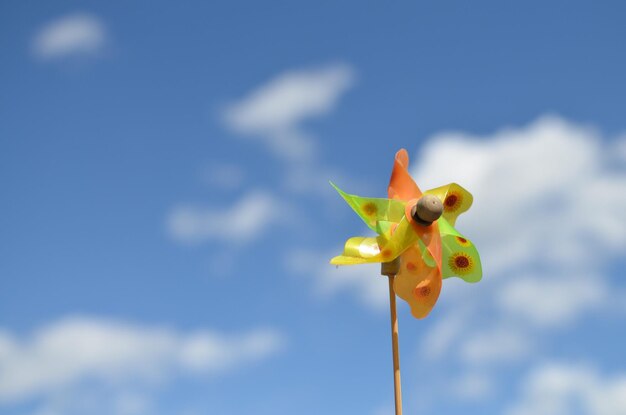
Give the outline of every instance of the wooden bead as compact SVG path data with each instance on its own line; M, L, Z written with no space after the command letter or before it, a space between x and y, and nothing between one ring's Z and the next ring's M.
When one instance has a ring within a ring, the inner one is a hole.
M440 217L443 212L443 205L440 199L435 196L426 194L428 195L423 195L412 209L411 214L415 221L425 225L429 225Z
M381 263L381 275L392 276L394 276L399 272L400 268L400 257L397 257L397 258L391 261Z

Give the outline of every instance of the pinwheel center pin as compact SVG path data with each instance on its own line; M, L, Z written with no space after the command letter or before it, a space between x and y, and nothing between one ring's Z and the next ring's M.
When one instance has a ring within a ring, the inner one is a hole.
M443 279L456 276L468 282L477 282L483 277L479 255L473 243L454 228L457 216L468 210L473 200L472 195L455 182L422 193L408 172L409 159L406 150L402 149L396 153L388 191L388 198L366 198L348 194L331 184L371 230L377 233L377 237L352 237L347 240L342 254L331 259L331 265L351 265L376 262L381 263L381 274L388 277L392 338L392 349L394 376L394 394L396 415L402 415L402 405L398 337L398 324L396 308L396 295L408 302L413 316L419 319L425 318L433 310L440 293Z

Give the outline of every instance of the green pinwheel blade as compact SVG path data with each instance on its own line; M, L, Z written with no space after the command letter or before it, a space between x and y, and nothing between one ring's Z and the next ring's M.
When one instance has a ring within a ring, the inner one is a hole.
M405 207L405 202L398 200L382 198L367 198L354 195L348 194L339 189L334 183L330 183L349 205L365 223L369 228L380 234L382 233L378 231L386 232L388 228L384 222L397 223L404 217ZM383 222L379 227L378 222Z

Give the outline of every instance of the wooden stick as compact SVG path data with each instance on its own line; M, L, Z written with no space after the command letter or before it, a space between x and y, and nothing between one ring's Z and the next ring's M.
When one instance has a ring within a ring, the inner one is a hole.
M388 276L390 306L391 326L392 348L393 359L394 381L395 415L402 415L402 399L401 386L398 337L398 324L396 308L396 297L394 287L394 279L400 268L400 259L397 258L393 261L381 264L381 274Z
M394 287L394 280L400 269L400 258L398 257L392 261L381 264L381 275L388 276L391 323L392 351L393 357L394 385L395 411L395 415L402 415L402 399L400 369L399 353L398 324L396 308L396 297ZM423 195L412 208L411 215L414 220L421 225L428 226L442 215L443 209L443 204L438 198L432 195Z
M402 395L401 388L400 365L399 357L398 334L398 323L396 309L396 297L393 285L395 276L388 276L389 286L390 307L391 319L391 330L392 342L393 360L394 382L395 412L396 415L402 415Z

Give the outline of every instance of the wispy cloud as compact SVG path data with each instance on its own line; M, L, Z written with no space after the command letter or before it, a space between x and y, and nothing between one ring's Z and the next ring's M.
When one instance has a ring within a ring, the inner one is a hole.
M290 273L310 277L315 289L315 294L320 298L328 298L343 292L350 292L357 296L359 301L368 307L379 310L388 309L388 288L387 279L375 276L380 274L380 264L368 264L357 266L334 267L329 264L329 259L340 251L322 253L313 251L301 250L293 250L285 257L285 266Z
M28 336L21 336L5 331L0 331L0 402L9 403L53 394L58 391L79 387L84 382L102 382L108 385L148 385L166 380L173 375L181 373L192 373L216 375L268 357L278 352L284 345L284 336L272 329L258 329L243 333L225 334L205 329L188 333L183 333L163 327L149 327L118 321L80 317L60 320L38 329ZM119 404L127 407L141 404L136 400Z
M346 64L337 64L319 68L289 71L282 74L262 85L238 101L231 104L222 113L223 120L228 128L241 135L259 139L277 156L290 161L297 161L309 158L315 149L315 144L311 138L304 130L301 123L306 120L327 114L333 109L341 96L354 82L354 71Z
M470 324L468 316L470 314L467 309L463 309L457 308L457 312L444 315L439 317L437 324L422 337L422 354L426 359L437 360L448 354L448 352L458 339L459 333L462 333L464 327Z
M100 52L105 45L107 40L106 30L102 22L94 16L89 14L80 13L66 16L54 21L50 22L39 31L34 38L32 44L32 51L35 57L44 60L49 60L66 57L72 55L94 55Z
M467 363L471 365L482 365L495 363L516 361L526 357L532 352L533 346L530 339L526 334L515 330L515 328L508 325L503 325L492 328L488 331L481 331L470 335L461 343L460 348L461 358Z
M552 362L543 364L532 370L524 381L522 395L519 400L504 413L508 415L568 415L574 413L600 415L613 415L626 413L626 373L615 376L601 374L596 368L586 365L576 365L556 363Z
M203 172L203 179L209 184L218 188L229 190L237 189L242 186L246 177L246 171L239 164L219 163L214 163L206 168Z
M601 309L610 303L606 300L610 297L609 286L601 275L590 273L583 275L577 275L573 273L565 277L560 277L555 278L545 273L538 273L533 276L522 276L504 285L498 294L496 301L503 312L520 317L536 326L562 326L576 321L578 317L592 311Z
M176 240L187 243L197 243L209 240L223 241L235 244L241 244L249 242L258 237L272 225L282 222L287 221L291 214L287 205L269 193L262 191L250 191L232 205L219 207L179 206L170 213L167 226L171 236Z
M615 158L622 163L626 163L626 135L625 135L620 138L620 139L616 141L611 152L613 155L614 153Z
M470 372L465 373L452 382L451 389L454 395L468 401L485 399L493 394L495 387L493 383L493 379L489 376L478 371L474 372L470 371Z

